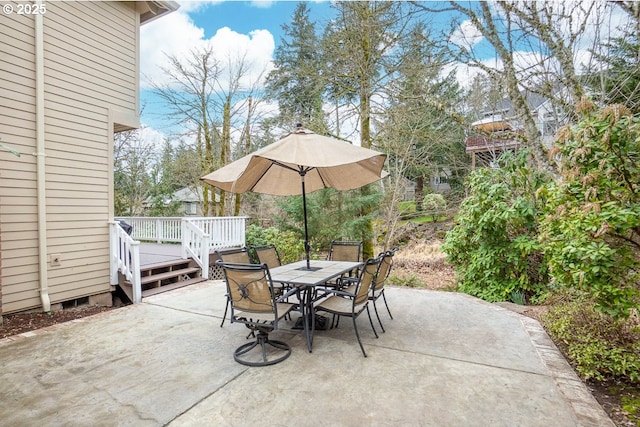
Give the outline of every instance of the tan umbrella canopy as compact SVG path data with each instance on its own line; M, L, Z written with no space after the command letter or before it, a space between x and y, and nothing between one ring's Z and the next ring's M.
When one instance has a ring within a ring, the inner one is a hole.
M309 243L307 225L306 194L325 188L333 188L339 190L355 189L376 181L389 174L382 170L386 157L383 153L353 145L347 142L319 135L299 126L296 130L278 141L231 163L201 178L205 182L229 192L242 193L249 191L273 195L303 195L303 201L305 235L305 249L308 267L309 263Z

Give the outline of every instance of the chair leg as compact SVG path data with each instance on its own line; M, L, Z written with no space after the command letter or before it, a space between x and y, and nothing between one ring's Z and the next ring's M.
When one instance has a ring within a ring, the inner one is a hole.
M382 330L383 333L387 333L386 332L382 323L378 312L376 303L376 299L374 299L372 300L373 304L375 313Z
M367 357L367 355L361 341L359 333L357 327L356 320L356 316L352 316L352 319L355 332L357 340L360 346L362 352L365 358Z
M237 348L234 353L234 360L241 364L249 366L266 366L276 364L288 358L292 352L291 348L287 343L280 341L270 340L267 333L263 331L258 331L255 341L243 345ZM245 359L242 357L258 346L260 346L262 361ZM279 351L277 356L273 359L269 359L267 353L267 345Z
M222 321L220 325L220 327L223 327L224 323L226 319L227 313L230 303L229 299L227 297L227 302L225 306L225 309Z
M368 305L367 303L366 309L369 320L371 326L373 331L376 338L380 338L379 337L375 329L370 312Z
M392 320L393 318L393 317L390 311L389 307L387 303L386 297L383 288L382 295L383 299L389 315Z

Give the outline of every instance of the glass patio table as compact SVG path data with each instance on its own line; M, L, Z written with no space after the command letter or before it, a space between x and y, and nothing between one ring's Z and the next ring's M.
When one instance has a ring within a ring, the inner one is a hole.
M285 284L296 287L302 291L301 300L301 309L305 335L309 352L312 352L313 334L309 324L313 314L313 304L312 297L314 288L362 266L361 262L334 261L326 260L310 260L310 269L307 269L307 261L303 260L270 269L271 278L273 282Z

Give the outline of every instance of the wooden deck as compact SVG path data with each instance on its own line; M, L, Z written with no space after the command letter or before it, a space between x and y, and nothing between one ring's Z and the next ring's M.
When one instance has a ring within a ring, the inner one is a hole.
M181 259L181 245L177 244L140 243L140 260L141 268L157 265L160 265L169 262Z

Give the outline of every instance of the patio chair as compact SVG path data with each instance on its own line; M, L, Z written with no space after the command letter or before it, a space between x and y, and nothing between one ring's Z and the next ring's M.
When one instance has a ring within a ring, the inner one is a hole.
M386 332L380 318L377 306L377 300L382 297L389 315L393 321L393 318L388 305L384 291L385 285L390 273L393 263L393 256L398 249L397 247L388 251L380 253L379 256L381 260L380 266L373 283L372 283L369 295L369 299L373 304L375 313L381 328L383 332ZM353 293L355 292L355 285L350 285L344 289L346 292Z
M276 247L272 244L268 245L262 246L255 246L251 248L255 255L257 259L258 263L266 263L269 268L274 268L282 265L280 257Z
M283 265L276 247L272 244L268 245L251 247L251 250L255 256L257 263L265 263L270 269ZM277 296L285 294L291 287L285 284L275 283L274 288Z
M333 240L330 244L328 260L342 261L361 262L362 254L363 241L343 241ZM325 286L331 288L337 288L341 282L337 281L326 282ZM356 277L359 272L357 271L352 271L347 274L351 277Z
M342 290L336 289L327 289L326 294L328 297L313 307L315 312L323 311L338 316L351 317L353 324L356 336L364 357L367 357L366 353L362 344L358 330L356 320L362 312L366 310L372 329L377 339L378 336L372 321L368 305L369 299L369 290L373 282L381 261L380 257L368 259L361 271L355 284L354 293L348 293ZM312 320L312 329L315 326Z
M363 243L362 241L341 241L333 240L330 244L329 255L328 259L338 261L355 261L353 262L361 261L361 255L362 251Z
M215 253L218 259L224 262L237 263L242 263L251 264L251 259L250 254L248 248L244 247L236 248L220 250L216 250ZM223 327L228 311L228 309L231 303L230 299L230 295L227 293L226 295L227 301L222 321L219 327Z
M228 263L218 260L217 264L223 269L228 293L230 296L231 308L230 323L243 323L250 329L255 337L253 341L242 345L234 351L234 360L241 364L251 366L264 366L276 364L288 358L291 353L291 348L286 342L269 339L269 333L277 329L279 321L293 309L294 305L278 301L275 295L269 269L267 264Z

